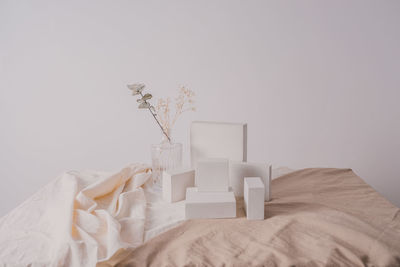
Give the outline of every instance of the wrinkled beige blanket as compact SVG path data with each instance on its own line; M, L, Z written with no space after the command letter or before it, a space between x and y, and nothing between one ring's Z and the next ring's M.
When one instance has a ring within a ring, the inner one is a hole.
M265 221L248 221L244 216L242 199L238 201L238 218L232 219L198 220L187 221L175 228L130 251L121 251L107 263L119 266L400 266L400 210L387 201L349 169L304 169L281 177L272 181L272 201L265 204Z

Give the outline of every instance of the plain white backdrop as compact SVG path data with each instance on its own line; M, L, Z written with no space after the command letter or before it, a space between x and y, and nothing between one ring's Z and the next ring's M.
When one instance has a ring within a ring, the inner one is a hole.
M292 168L315 167L351 168L368 183L394 203L400 206L400 104L400 1L239 1L235 0L189 1L11 1L0 0L0 216L16 206L63 171L89 169L115 171L132 162L150 162L150 144L160 142L161 135L150 114L136 109L136 99L130 96L126 83L144 82L155 97L175 96L180 85L185 85L197 93L197 112L184 114L173 131L174 139L185 145L185 161L188 162L188 141L190 120L210 120L248 123L248 161L268 161L275 166L287 166Z

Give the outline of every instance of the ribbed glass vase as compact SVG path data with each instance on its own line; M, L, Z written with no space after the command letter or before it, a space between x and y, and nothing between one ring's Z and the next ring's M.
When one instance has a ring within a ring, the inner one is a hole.
M162 175L163 171L173 170L182 166L182 144L180 143L169 142L166 138L163 138L162 142L158 144L152 144L151 148L152 168L153 180L157 187L162 188Z

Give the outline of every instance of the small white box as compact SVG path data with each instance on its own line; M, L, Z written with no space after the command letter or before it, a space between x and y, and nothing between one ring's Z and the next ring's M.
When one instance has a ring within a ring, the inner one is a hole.
M162 191L163 189L163 196L164 200L171 203L172 202L180 201L185 199L186 192L186 188L194 186L195 175L195 171L192 169L187 169L185 170L180 170L164 171L162 179L163 186Z
M195 183L199 191L225 191L225 192L229 191L229 161L226 159L201 159L203 160L198 160L197 165L195 176Z
M252 220L264 220L264 185L259 177L246 177L244 180L244 196L245 208L247 219Z
M186 219L216 218L232 218L236 217L236 200L234 195L232 191L228 192L201 192L196 189L198 188L187 188L186 195L185 211L185 215Z
M243 197L243 189L244 187L243 182L245 177L260 177L264 184L265 190L265 201L270 201L270 195L271 173L271 165L264 163L255 163L245 162L229 161L229 175L230 185L234 192L236 197Z
M241 123L208 122L200 121L195 121L191 123L190 139L191 167L195 169L197 164L197 160L204 158L226 158L232 160L243 161L247 161L247 124Z

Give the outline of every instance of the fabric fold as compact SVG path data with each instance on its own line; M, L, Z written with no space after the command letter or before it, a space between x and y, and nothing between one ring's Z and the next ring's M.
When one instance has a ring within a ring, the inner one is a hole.
M0 219L0 266L62 266L95 266L99 262L109 260L114 254L122 249L135 247L143 243L146 214L146 199L143 189L152 184L151 169L145 164L133 164L112 175L89 172L68 172L63 174L7 215Z

